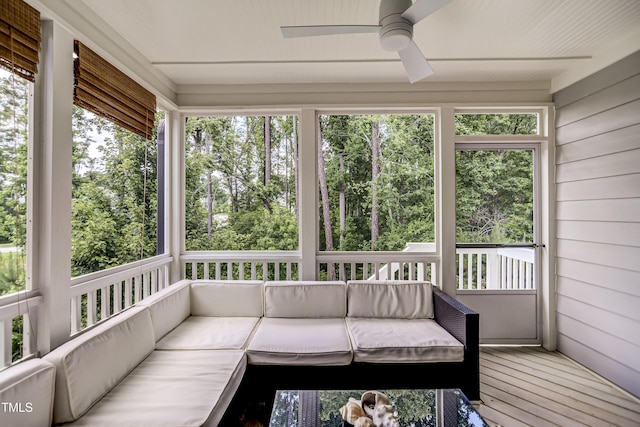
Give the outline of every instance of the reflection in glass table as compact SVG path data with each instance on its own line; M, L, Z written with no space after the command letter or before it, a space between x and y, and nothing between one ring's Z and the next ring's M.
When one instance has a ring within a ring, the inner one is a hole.
M392 390L380 390L388 399L387 409L394 415L386 417L389 424L380 424L380 417L376 420L359 419L355 424L357 427L362 426L390 427L394 426L407 427L482 427L488 426L479 414L460 390L456 389ZM362 407L367 406L369 415L374 408L370 401L362 402L363 397L367 400L366 390L278 390L275 396L269 427L338 427L355 425L343 419L346 405L358 404ZM352 412L350 421L355 419ZM398 423L393 423L394 418ZM369 416L365 412L364 417Z

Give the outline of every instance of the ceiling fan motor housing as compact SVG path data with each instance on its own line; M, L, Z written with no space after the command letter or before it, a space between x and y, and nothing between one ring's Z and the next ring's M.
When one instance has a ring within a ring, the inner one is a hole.
M407 19L401 16L412 4L412 0L381 0L380 5L379 24L381 27L379 33L380 44L384 50L398 52L407 48L411 42L413 29L413 24Z

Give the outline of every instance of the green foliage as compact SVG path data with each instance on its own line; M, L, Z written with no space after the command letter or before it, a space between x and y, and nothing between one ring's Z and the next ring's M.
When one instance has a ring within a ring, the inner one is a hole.
M457 241L478 243L489 242L500 243L533 242L533 161L532 150L462 150L456 152L456 207Z
M131 262L152 256L156 254L157 192L157 149L155 141L149 141L74 106L73 121L74 136L73 153L72 256L72 277Z
M294 116L270 116L271 153L266 153L265 136L265 116L224 116L220 117L192 117L187 120L186 131L185 227L187 250L295 250L298 246L298 232L295 196L295 170L296 160L293 155L297 138L294 132ZM265 169L268 154L271 166L270 174Z
M333 246L345 251L364 250L402 250L409 241L434 241L434 198L433 115L359 115L355 116L320 116L323 149L330 200L331 218L334 239ZM375 181L372 175L372 130L376 122L380 131L380 174ZM375 183L380 232L376 244L372 245L371 236L374 183ZM342 227L339 220L340 192L344 192L346 218ZM320 249L327 248L324 233L320 233ZM320 227L324 227L321 214Z

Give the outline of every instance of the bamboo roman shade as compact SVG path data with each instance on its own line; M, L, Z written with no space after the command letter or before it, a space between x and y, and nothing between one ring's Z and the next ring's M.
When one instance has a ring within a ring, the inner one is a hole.
M34 82L38 67L41 36L40 12L21 0L0 0L0 66L5 69L30 81Z
M74 88L74 103L129 130L146 139L151 140L155 118L156 100L154 95L81 43L75 40L75 52L76 56L74 66L75 83Z

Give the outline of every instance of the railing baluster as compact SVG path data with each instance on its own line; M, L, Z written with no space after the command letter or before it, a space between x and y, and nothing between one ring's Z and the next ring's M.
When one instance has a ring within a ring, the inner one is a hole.
M203 278L204 280L208 280L209 278L209 263L205 261L204 264L204 269Z
M96 296L97 291L92 291L87 294L87 326L90 326L96 323L96 304L97 294Z
M105 286L100 291L101 308L100 309L100 320L103 320L110 316L110 286Z
M0 321L0 351L2 359L2 366L7 366L11 365L12 361L12 326L13 322L11 318L7 320Z
M196 262L192 262L191 265L191 278L192 280L196 280L198 279L197 275L198 269L198 263Z

